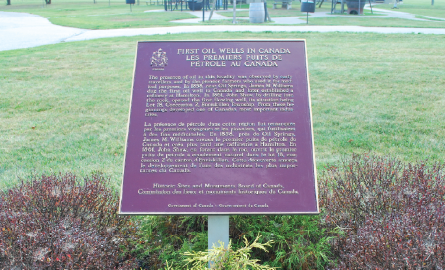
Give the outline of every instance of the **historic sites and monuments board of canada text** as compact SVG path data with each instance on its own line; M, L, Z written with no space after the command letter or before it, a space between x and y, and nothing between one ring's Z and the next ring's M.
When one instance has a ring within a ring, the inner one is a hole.
M125 156L120 208L120 214L314 214L319 213L310 102L306 49L305 40L243 40L219 41L183 41L139 42L137 46Z

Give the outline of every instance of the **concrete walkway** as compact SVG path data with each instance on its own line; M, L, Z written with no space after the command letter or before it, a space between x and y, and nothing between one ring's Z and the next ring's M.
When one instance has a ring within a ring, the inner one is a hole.
M387 17L399 18L404 19L422 21L431 21L431 20L420 18L416 18L416 15L404 12L397 11L393 10L389 10L381 9L373 7L373 11L378 12L386 16ZM445 19L441 18L432 17L428 17L424 16L424 17L429 18L435 20L444 20L445 22Z
M187 33L200 32L241 32L245 31L256 32L272 31L275 32L339 32L378 33L393 34L398 33L445 34L445 28L401 28L379 27L343 26L312 26L300 25L294 26L254 25L206 25L146 28L134 28L102 30L89 30L58 26L52 24L45 18L39 16L21 13L4 12L0 12L0 51L32 47L63 42L77 41L111 37L126 36Z
M39 46L47 44L52 44L62 42L71 37L90 31L91 30L87 30L54 25L48 21L48 19L38 16L24 13L0 12L0 51Z

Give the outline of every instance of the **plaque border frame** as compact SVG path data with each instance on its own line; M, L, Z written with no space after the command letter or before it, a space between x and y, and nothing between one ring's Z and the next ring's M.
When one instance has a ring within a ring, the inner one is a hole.
M134 61L132 84L131 89L130 102L127 125L126 139L125 143L123 165L122 180L120 188L119 206L118 215L151 215L155 216L170 215L250 215L316 215L320 214L318 190L317 171L316 167L315 150L313 124L311 94L309 75L309 71L307 51L307 44L306 39L211 39L213 40L204 39L202 40L167 40L145 41L137 41L136 46L136 51ZM228 211L222 212L146 212L121 212L123 190L123 186L125 166L127 147L130 124L130 118L132 107L134 82L139 43L182 42L225 42L227 41L242 41L246 42L265 41L279 42L302 41L304 45L306 64L306 74L308 98L310 122L311 126L312 152L314 178L316 206L317 210L314 212L232 212Z

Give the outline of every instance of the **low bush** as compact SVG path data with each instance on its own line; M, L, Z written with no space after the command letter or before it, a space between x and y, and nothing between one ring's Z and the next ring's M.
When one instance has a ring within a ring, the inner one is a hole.
M131 248L130 240L135 236L135 228L128 217L121 217L117 216L118 206L118 197L109 186L109 182L103 175L96 173L80 181L73 174L59 175L44 175L40 177L36 177L29 181L23 181L16 187L0 193L0 266L17 269L134 269L137 265L128 253Z
M336 269L445 269L445 190L444 169L443 165L437 164L427 165L424 161L416 165L410 164L405 164L393 158L362 155L354 155L350 160L344 161L340 167L331 166L320 180L320 203L324 210L322 219L326 228L338 228L343 231L343 236L332 242L335 253L339 259Z
M172 265L182 265L182 261L186 258L182 253L193 251L203 251L207 249L207 216L181 216L147 216L139 218L140 228L137 234L137 239L134 243L136 247L135 252L138 256L139 260L139 267L144 270L153 269L163 269L166 265L167 260Z
M253 249L251 253L252 259L258 259L260 264L283 269L322 269L332 261L330 241L334 234L326 228L320 228L318 216L259 215L245 216L230 216L230 237L233 249L237 250L245 247L244 237L250 242L255 241L257 235L261 235L257 242L264 243L272 240L269 252L259 249ZM175 266L180 265L186 259L185 252L207 251L207 216L158 216L144 218L138 238L137 248L144 263L140 265L143 269L161 269L166 267L166 261Z
M223 243L219 242L220 246L215 246L211 249L207 251L191 252L186 252L183 254L187 257L184 260L185 264L184 267L191 270L207 270L210 262L211 269L220 270L228 269L233 270L245 270L249 269L254 270L272 270L277 268L259 264L259 259L252 259L251 256L253 249L258 249L268 253L267 249L273 241L262 244L258 242L259 236L257 236L253 242L250 244L244 236L244 246L236 250L232 249L231 241L225 248Z
M231 220L231 231L230 235L235 247L240 248L243 244L242 238L246 236L249 241L253 241L258 234L263 235L259 240L262 242L273 240L268 253L257 249L252 253L252 257L259 259L264 263L282 269L296 270L303 269L324 269L325 266L331 263L331 248L329 242L336 234L335 230L330 230L326 228L322 228L319 223L319 216L315 215L303 215L299 216L281 215L263 215L259 216L233 216Z

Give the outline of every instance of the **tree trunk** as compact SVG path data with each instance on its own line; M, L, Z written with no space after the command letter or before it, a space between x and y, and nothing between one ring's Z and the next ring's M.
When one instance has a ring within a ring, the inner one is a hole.
M51 0L45 0L46 4L51 4Z
M267 1L264 2L265 14L265 21L269 20L267 21L271 22L271 20L268 10L267 5Z
M9 0L7 0L7 5L11 5L11 1Z
M216 6L216 2L219 0L214 0L213 3L209 17L208 21L209 20L210 21Z

